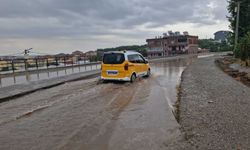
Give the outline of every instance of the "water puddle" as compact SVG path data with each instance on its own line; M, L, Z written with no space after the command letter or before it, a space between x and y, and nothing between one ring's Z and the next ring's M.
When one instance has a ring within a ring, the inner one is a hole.
M160 85L164 92L165 98L168 102L169 106L174 114L175 116L176 108L176 104L178 97L178 88L176 87L179 87L181 80L181 76L186 67L193 62L196 58L194 57L190 58L186 58L173 60L169 60L160 62L157 62L151 63L152 71L159 85Z

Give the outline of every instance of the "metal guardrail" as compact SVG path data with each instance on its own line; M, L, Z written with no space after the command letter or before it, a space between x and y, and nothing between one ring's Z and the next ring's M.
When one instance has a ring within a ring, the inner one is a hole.
M44 72L53 71L51 72L56 71L65 70L70 68L75 70L75 68L79 68L80 71L82 67L88 68L86 67L90 66L91 70L98 67L95 66L102 64L100 63L102 62L94 62L90 63L80 64L79 65L77 64L69 66L52 67L44 68L29 69L25 70L16 71L0 72L0 77L6 77L15 75L16 76L22 75L28 73L32 74L33 73L40 73Z
M42 58L28 59L24 59L8 60L0 61L0 87L12 85L18 83L23 83L31 81L34 81L56 77L67 75L75 73L88 71L100 69L100 62L89 62L76 57L75 58L71 57L56 57L52 58Z

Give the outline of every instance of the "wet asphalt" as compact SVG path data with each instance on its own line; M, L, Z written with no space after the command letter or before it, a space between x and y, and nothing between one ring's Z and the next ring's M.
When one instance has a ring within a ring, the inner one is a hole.
M151 63L153 75L149 78L140 78L134 83L114 82L102 83L96 78L66 83L62 85L48 89L43 90L9 101L0 104L0 149L3 150L15 149L20 150L34 149L38 150L55 149L73 149L104 150L108 149L112 150L141 149L165 149L175 141L182 138L178 124L175 119L172 112L173 106L176 100L176 88L180 82L180 76L187 65L194 61L194 58L182 58L184 59L165 60L157 61Z

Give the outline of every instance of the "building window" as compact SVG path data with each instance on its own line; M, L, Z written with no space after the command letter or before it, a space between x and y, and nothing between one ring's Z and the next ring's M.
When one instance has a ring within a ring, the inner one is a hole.
M192 39L189 39L189 44L193 44Z
M187 42L187 38L179 38L178 41L180 43L182 43Z

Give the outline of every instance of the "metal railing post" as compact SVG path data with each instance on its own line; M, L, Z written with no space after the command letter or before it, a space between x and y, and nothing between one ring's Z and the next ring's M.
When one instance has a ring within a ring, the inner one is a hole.
M49 61L47 57L46 60L47 70L49 67Z
M67 75L67 74L66 61L66 57L64 57L64 63L65 71L65 75Z
M78 60L78 66L79 72L81 72L81 68L80 70L81 66L79 59L80 60L79 56L77 60Z
M29 77L28 77L28 63L27 63L27 59L24 59L24 64L25 64L25 76L26 76L26 81L29 81ZM15 80L15 79L14 79ZM14 81L15 82L15 81Z
M46 59L47 71L48 78L50 78L50 74L48 69L49 67L49 61L47 57Z
M58 61L58 57L55 57L56 64L54 65L56 65L57 77L59 76L58 69L57 69L59 64Z
M14 85L16 83L15 70L14 60L12 60L11 63L12 71L13 75Z
M36 68L38 71L38 61L36 57L35 61L36 59L35 63L36 61Z
M55 57L56 64L55 64L57 69L58 66L60 64L58 63L58 59L59 58Z
M11 61L12 69L13 75L15 73L15 69L14 60Z
M2 87L2 74L0 72L0 87Z
M72 73L74 73L74 66L73 57L72 60Z
M24 60L25 68L26 73L28 70L28 68L27 59Z
M28 74L28 60L27 59L24 60L25 61L25 71L26 72L25 75L26 75L26 81L30 81L30 79L29 79L29 74ZM16 82L16 81L13 81ZM15 80L15 79L14 79Z
M39 81L40 77L39 74L39 70L38 59L36 57L36 64L37 74L37 78Z

